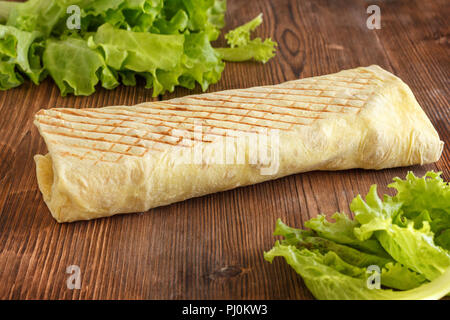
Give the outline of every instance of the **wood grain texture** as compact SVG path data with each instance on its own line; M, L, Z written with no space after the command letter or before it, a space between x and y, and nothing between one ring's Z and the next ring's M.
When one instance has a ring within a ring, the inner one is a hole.
M119 87L113 91L100 89L90 97L61 97L55 85L48 79L38 87L28 82L18 88L0 93L0 299L312 299L299 276L279 258L272 265L263 260L263 251L270 249L274 241L272 234L276 219L280 217L291 226L301 226L304 221L320 213L332 214L336 211L348 211L348 204L355 195L367 192L371 184L378 183L381 192L388 192L386 186L394 176L404 176L409 169L420 175L431 169L442 171L444 179L450 180L449 85L450 58L448 37L450 9L445 0L427 1L414 0L392 1L371 1L381 7L382 27L379 31L366 29L367 2L354 0L306 0L248 1L228 0L227 29L235 27L264 12L264 23L257 33L260 37L270 36L279 43L277 56L265 65L254 63L228 63L219 83L210 87L209 91L273 84L302 77L316 76L362 65L377 64L399 76L409 85L446 144L441 160L433 165L375 171L355 170L332 172L311 172L234 190L202 197L151 210L144 214L132 214L86 222L59 224L54 221L44 203L37 187L33 154L46 152L45 146L32 122L34 115L40 108L61 107L97 107L122 104L128 105L151 100L151 92L140 85L136 87ZM82 278L81 290L69 290L66 285L68 265L80 265ZM192 92L178 88L175 93L164 96L164 100ZM221 38L215 45L224 45Z

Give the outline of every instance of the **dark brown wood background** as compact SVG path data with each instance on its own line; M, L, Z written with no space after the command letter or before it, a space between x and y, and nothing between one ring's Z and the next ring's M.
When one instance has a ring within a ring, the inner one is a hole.
M321 213L331 214L337 211L348 211L348 204L355 195L367 192L372 183L380 184L380 192L387 192L386 186L394 176L404 177L409 169L420 175L431 169L442 171L446 180L450 179L449 124L450 115L449 92L449 23L450 9L446 0L425 1L419 0L388 1L310 0L236 1L229 0L226 29L238 26L262 12L265 24L256 32L260 36L271 36L279 45L276 57L265 65L254 63L228 63L219 83L211 87L209 91L273 84L302 77L321 75L359 66L377 64L399 76L409 85L446 144L441 160L432 165L376 171L353 170L336 172L312 172L190 200L151 210L144 214L132 214L86 222L59 224L52 218L37 187L33 155L46 152L46 147L32 123L34 114L41 108L60 107L97 107L121 104L133 104L151 100L151 92L140 85L136 87L120 87L112 91L100 89L90 97L60 97L57 87L48 79L38 87L27 82L19 88L0 93L0 299L309 299L313 298L298 275L279 258L272 265L263 260L263 251L271 248L275 239L272 235L276 219L280 217L291 226L301 226L302 222ZM381 8L382 26L381 30L369 30L366 26L368 4L378 4ZM82 281L81 290L68 290L66 268L70 265L80 265ZM179 89L162 99L188 94L187 90Z

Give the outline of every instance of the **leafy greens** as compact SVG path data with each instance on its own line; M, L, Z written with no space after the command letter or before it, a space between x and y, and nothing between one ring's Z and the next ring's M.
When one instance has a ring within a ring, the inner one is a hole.
M191 89L198 83L204 91L219 80L226 61L238 61L253 60L265 62L273 57L276 43L268 39L250 38L250 33L263 22L260 15L250 22L229 32L226 36L230 48L213 48L210 43L217 39L224 24L226 0L30 0L22 3L0 1L0 89L4 90L19 86L26 77L37 85L49 74L54 80L62 94L89 95L95 92L96 85L101 84L104 88L112 89L121 83L128 85L136 85L136 76L145 79L147 88L153 88L153 96L174 90L175 86L182 86Z
M342 213L335 213L332 217L335 222L329 222L322 214L304 223L310 230L290 228L278 219L274 235L284 236L283 241L277 241L272 249L264 254L265 259L271 262L277 256L284 257L287 263L299 273L315 297L319 299L438 299L450 293L450 254L448 250L448 244L450 208L450 185L440 177L440 173L428 172L421 179L409 171L405 180L397 178L388 186L398 191L394 197L386 195L380 200L376 190L376 184L372 186L364 201L360 194L352 201L350 208L354 215L354 220ZM378 267L380 283L383 288L374 288L368 285L373 266Z

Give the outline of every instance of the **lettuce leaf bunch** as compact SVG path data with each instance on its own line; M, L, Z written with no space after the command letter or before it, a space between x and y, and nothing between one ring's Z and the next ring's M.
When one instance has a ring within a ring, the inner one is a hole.
M290 228L278 219L274 234L285 238L281 241L277 241L272 249L263 255L270 263L277 256L284 257L286 261L304 280L306 285L317 299L438 299L450 293L450 185L440 177L440 173L430 171L420 178L409 172L404 180L397 178L389 186L397 191L395 196L384 195L383 199L379 198L375 184L371 188L364 200L359 194L350 205L354 220L343 213L335 213L332 217L333 221L328 221L323 214L306 222L305 226L309 230ZM371 285L373 270L378 270L379 284L378 288Z
M253 60L265 62L273 56L276 43L270 40L250 39L250 33L262 22L261 15L248 24L231 31L225 38L245 40L229 40L230 48L213 48L210 43L217 39L224 24L226 0L30 0L24 3L0 1L0 89L4 90L21 85L26 77L37 85L49 74L58 86L62 94L89 95L93 93L97 84L107 89L112 89L121 84L134 86L138 77L145 79L147 88L152 88L154 96L173 90L177 85L193 89L197 82L204 91L211 84L218 82L224 67L224 60L235 61Z

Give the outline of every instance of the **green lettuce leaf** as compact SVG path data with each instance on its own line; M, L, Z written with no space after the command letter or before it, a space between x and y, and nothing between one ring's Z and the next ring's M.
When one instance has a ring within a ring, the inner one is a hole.
M263 20L262 19L262 14L260 14L252 20L243 25L236 28L230 31L225 35L225 39L226 39L231 48L244 46L251 42L250 33L255 30L258 26L262 24Z
M381 256L373 254L362 252L350 246L341 244L339 244L344 242L339 242L332 240L333 236L339 234L338 228L334 228L334 234L330 237L325 237L320 233L313 229L314 231L293 228L288 226L279 219L277 219L274 235L283 236L282 245L294 245L300 248L314 249L324 254L330 251L332 251L345 261L357 267L366 267L370 265L377 265L381 267L393 261L388 254L383 250ZM325 217L320 215L316 218L306 221L304 226L311 226L310 222L315 223L319 221L321 226L326 225L348 225L347 220L352 221L348 219L345 214L335 214L336 223L331 223L326 221ZM353 240L348 242L358 242L357 238L346 238L345 233L341 239L345 240L349 239ZM334 227L326 229L327 232Z
M11 12L14 8L19 6L23 4L19 2L7 1L0 1L0 24L5 24L7 21L9 17Z
M117 10L111 12L109 17L107 16L104 21L113 25L129 30L144 32L149 31L155 21L160 14L163 8L164 2L163 0L126 0L121 7Z
M262 13L249 22L228 32L225 36L227 42L230 46L230 48L218 48L216 49L221 55L224 60L237 62L241 61L245 61L253 59L264 63L271 59L275 54L275 47L277 44L269 38L265 39L264 41L260 38L250 39L250 33L258 27L262 22Z
M362 241L357 238L354 233L354 228L359 226L359 223L355 220L350 219L345 213L334 213L331 218L335 220L334 222L329 222L324 215L320 215L305 222L305 227L312 229L321 237L334 241L341 244L344 244L367 253L374 254L385 258L389 258L389 256L376 239L367 239Z
M168 34L176 34L183 33L187 29L189 18L187 14L184 10L179 10L169 21L164 18L157 19L154 23L152 29L155 33Z
M40 46L39 42L42 35L38 32L31 32L23 31L11 26L0 25L0 89L7 89L18 86L23 82L23 77L17 72L20 71L26 74L36 85L45 76L38 53L40 53Z
M300 250L291 245L283 245L277 242L273 248L269 251L264 253L264 258L271 263L276 256L283 257L286 261L303 279L306 285L311 292L317 299L338 300L413 300L440 299L450 292L450 268L443 274L432 282L426 283L414 289L403 291L394 291L387 289L368 288L368 279L360 275L354 276L349 275L348 269L345 269L340 262L331 262L322 254L305 249Z
M146 32L136 32L113 28L110 24L103 24L97 31L89 43L91 48L96 48L100 47L104 52L106 64L112 68L119 70L126 70L133 71L143 76L147 79L147 88L153 87L153 96L155 96L167 90L172 90L183 70L181 66L184 53L184 35L170 35L154 34Z
M204 0L200 1L196 0L169 0L164 3L164 16L169 20L181 10L182 10L188 15L189 19L187 25L187 29L191 32L199 32L203 31L207 34L210 41L216 40L218 37L220 32L220 28L223 27L223 18L226 7L225 1L211 0Z
M374 184L370 189L365 201L359 196L354 199L350 206L351 210L355 213L355 219L362 225L354 229L355 234L359 240L364 240L369 239L373 233L385 250L398 262L424 276L429 280L433 280L443 273L450 267L450 256L447 251L434 243L434 234L432 233L428 222L424 221L421 229L416 229L411 221L406 227L391 223L392 221L400 211L402 203L393 201L391 197L386 197L384 202L377 196L376 187Z
M366 202L362 198L360 194L354 199L350 205L350 209L355 213L355 219L361 224L367 223L376 218L385 219L389 219L394 220L400 212L400 210L403 204L398 202L394 202L391 198L386 196L383 201L378 197L376 185L372 185L366 197Z
M118 81L113 73L107 66L104 59L100 53L90 48L84 39L68 38L64 40L47 40L46 47L43 56L44 65L60 89L62 96L72 93L79 95L91 95L95 90L95 86L101 79L103 87L110 89L118 85Z
M275 256L282 256L303 278L307 286L318 299L437 299L450 293L450 255L446 248L449 244L450 233L446 227L448 216L448 184L441 179L439 173L429 172L420 179L409 172L405 180L395 178L390 186L398 190L394 197L384 195L383 200L378 197L375 184L364 199L358 195L349 206L356 219L351 219L345 214L337 213L332 216L335 221L328 221L323 214L304 223L310 230L290 228L278 220L274 234L283 236L283 240L277 241L273 249L264 254L267 261L272 261ZM374 289L368 285L371 270L379 270L379 284L384 288L395 289L404 291L394 291L383 289ZM434 221L435 230L431 230L431 225Z
M148 72L153 73L156 69L169 70L180 64L183 53L184 36L180 35L167 35L155 34L144 32L136 32L113 28L110 24L103 24L97 31L93 37L94 43L102 48L105 54L105 59L108 65L116 69L125 69L138 72Z
M449 249L450 251L450 229L447 229L443 231L437 236L435 236L435 243L448 251Z
M273 54L274 43L269 39L263 41L259 38L250 41L250 35L245 46L233 48L222 53L211 46L211 41L216 40L225 23L226 0L30 0L23 3L6 3L0 0L0 19L8 25L0 26L14 30L0 39L0 89L6 89L20 85L27 76L37 85L48 73L55 81L63 94L88 95L94 92L97 83L101 82L102 86L109 89L114 88L121 80L124 85L136 85L136 77L143 77L146 81L146 88L152 88L154 96L172 90L179 85L191 89L198 83L204 91L211 84L218 82L224 67L223 56L228 56L230 60L254 59L266 62ZM79 9L79 27L70 28L69 17L75 23L77 11L67 10L74 5ZM87 54L87 61L81 64L85 76L80 76L77 67L83 54ZM249 32L255 27L242 26L240 34L245 37L245 32ZM58 55L67 58L73 53L73 61L63 61ZM58 68L73 68L59 71ZM257 25L263 20L259 16Z
M313 231L289 227L289 226L283 223L281 219L277 219L276 224L275 230L273 235L277 236L281 236L284 238L282 243L288 245L296 245L303 241L307 238L316 235Z
M394 263L390 262L382 268L381 277L381 283L383 286L401 290L409 290L418 287L423 284L427 282L426 278L422 275L415 272L409 269L398 263Z
M216 49L220 54L225 61L240 62L255 59L253 60L265 63L273 57L275 56L275 49L276 43L270 39L265 39L263 42L260 38L256 38L246 45L241 47L229 48L218 48Z
M20 74L16 72L15 67L15 63L10 61L1 61L0 64L0 90L4 90L16 87L22 84L24 80L23 81L23 77Z
M224 20L226 9L226 0L215 0L213 4L207 9L207 14L208 20L210 24L211 25L218 30L222 29L225 25L225 18Z
M428 281L421 275L412 271L398 263L389 262L381 268L380 283L382 286L400 290L408 290L416 288ZM349 262L348 256L342 257L342 251L337 253L334 251L329 251L323 254L323 263L344 274L349 276L363 279L367 279L366 275L369 273L365 267L372 266L382 266L384 261L371 260L365 260L359 265L355 265L353 258ZM353 254L352 257L357 257L357 254Z
M298 244L297 247L302 247L310 249L318 250L319 252L326 253L331 251L337 254L341 259L350 264L358 267L363 268L372 265L376 265L380 267L384 266L393 260L389 258L381 257L372 254L368 254L357 250L351 247L344 245L338 244L332 241L319 237L308 237Z
M219 55L211 46L206 32L199 32L201 33L185 34L185 40L184 47L186 58L184 63L185 69L184 76L190 77L200 84L204 92L208 87L209 85L218 82L225 65L221 60Z
M383 257L387 253L383 250L383 256L379 256L363 252L346 245L339 244L331 240L321 237L313 231L291 228L278 219L275 228L274 235L278 235L283 236L282 245L293 245L300 249L306 249L320 253L327 257L323 262L330 266L334 263L336 269L348 275L356 276L365 274L368 266L378 266L381 270L381 285L395 289L406 290L414 288L419 286L426 281L425 277L414 272L396 262L390 257ZM346 215L340 214L340 219L344 219L345 225L350 224L345 220L349 220ZM311 219L304 224L306 225L311 221L316 219Z
M7 21L7 25L15 27L23 31L33 32L37 31L45 36L49 36L52 32L55 26L66 14L66 8L65 1L59 0L31 0L23 3L19 6L15 6L11 10Z
M443 235L439 241L445 249L450 250L447 241L441 240L449 237L444 235L449 233L450 225L450 185L440 177L441 173L429 172L425 174L422 178L416 177L412 172L408 172L405 180L398 178L394 178L394 182L388 186L397 190L397 194L392 199L397 202L402 203L402 218L404 222L406 217L406 219L413 221L416 228L421 228L424 221L428 222L432 231L438 239L443 232Z

